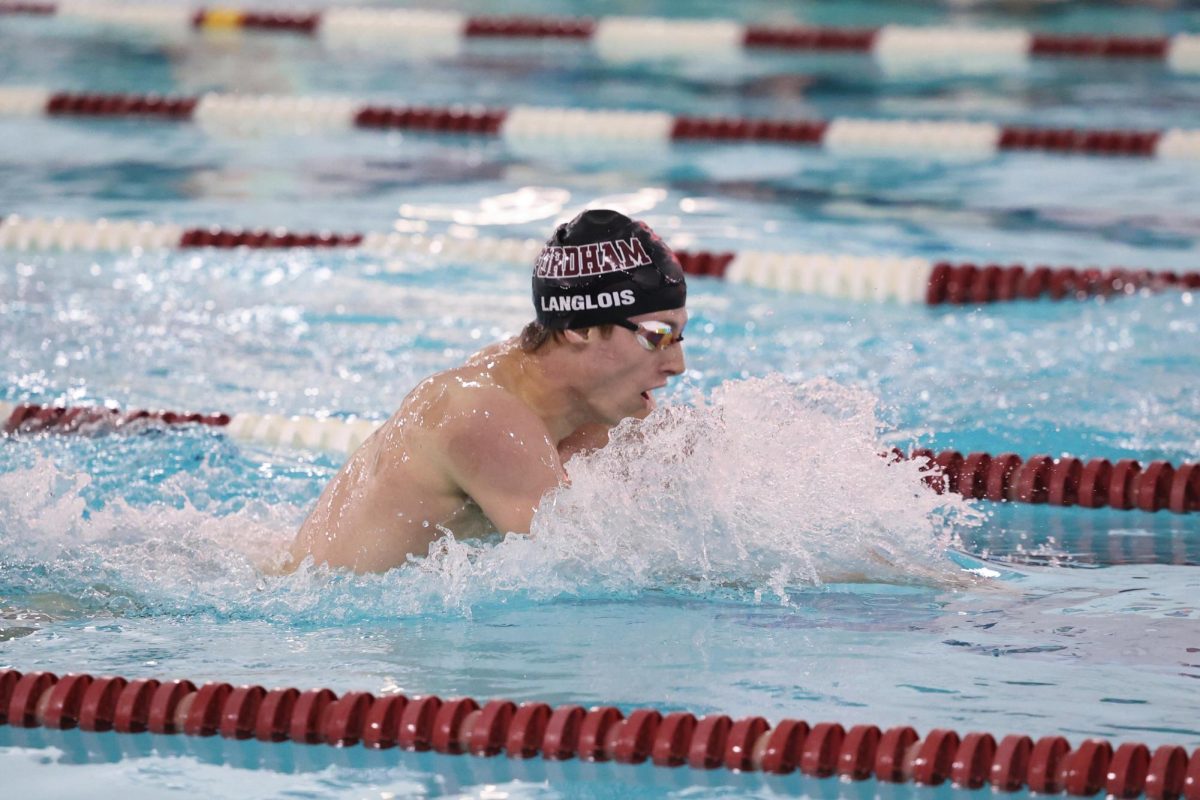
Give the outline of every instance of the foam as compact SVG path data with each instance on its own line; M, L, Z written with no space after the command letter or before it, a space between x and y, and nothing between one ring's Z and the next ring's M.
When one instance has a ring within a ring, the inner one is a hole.
M0 556L13 567L6 582L22 594L57 593L73 598L78 613L183 614L322 625L387 616L469 612L477 605L558 598L636 596L649 591L767 603L788 603L791 591L828 583L854 581L944 587L963 583L966 573L944 555L956 525L975 525L981 516L956 495L936 495L924 485L916 463L881 459L880 426L871 394L822 380L796 386L775 377L728 382L694 404L660 406L645 422L627 421L615 430L610 447L575 457L567 465L572 484L545 497L529 534L460 542L448 535L433 544L429 555L383 575L359 576L306 564L294 576L271 575L305 510L304 503L212 498L214 487L231 481L229 459L209 459L218 465L171 476L147 505L117 498L89 504L91 479L38 454L29 465L0 475ZM329 476L318 471L311 479L314 490ZM218 436L203 446L229 448Z
M572 484L547 497L535 517L531 538L512 536L486 552L475 545L444 540L420 569L439 574L449 585L502 587L523 583L540 593L569 593L584 585L620 593L662 589L701 594L734 594L760 601L787 601L789 588L852 580L903 583L952 583L959 573L943 556L955 520L972 525L976 517L958 497L936 495L924 485L914 462L890 463L881 458L874 399L869 393L818 380L796 387L776 377L724 383L707 402L658 408L643 424L629 421L617 428L607 449L576 457L567 466Z
M258 566L274 562L287 541L287 532L299 511L293 506L252 502L230 512L230 501L202 510L205 481L221 477L202 472L197 475L179 474L162 484L158 499L148 505L134 505L118 498L99 503L89 500L93 480L86 472L76 472L41 454L28 467L0 474L0 557L10 568L5 577L5 588L37 599L54 618L101 612L132 616L207 611L216 616L245 615L254 604L253 595L264 586ZM36 603L30 610L44 610Z

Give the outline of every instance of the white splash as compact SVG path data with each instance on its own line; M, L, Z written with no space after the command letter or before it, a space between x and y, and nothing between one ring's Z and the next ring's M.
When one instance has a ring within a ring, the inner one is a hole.
M574 458L567 466L572 484L544 498L529 537L510 535L494 546L443 538L418 565L424 577L440 587L447 602L471 602L482 594L522 589L535 595L576 594L590 587L618 593L660 588L701 593L731 590L760 599L767 593L786 603L788 588L843 581L940 584L959 583L963 573L944 556L955 524L977 525L981 517L955 495L938 495L925 485L917 463L884 460L874 399L869 393L818 380L798 387L776 377L728 382L693 406L660 407L645 422L628 421L617 428L607 448Z
M163 499L148 506L133 506L121 498L108 498L101 509L89 508L85 497L92 480L86 473L65 471L47 457L36 457L30 467L0 474L0 560L7 568L5 586L22 588L21 595L37 599L32 610L44 610L56 617L99 611L120 613L175 612L203 606L224 613L242 604L263 586L256 564L269 562L285 545L299 510L251 502L233 513L217 506L218 514L198 510L184 497L197 481L221 479L219 474L175 476L162 484Z
M383 575L359 576L309 565L287 577L260 571L283 551L305 510L296 506L214 499L229 465L174 476L159 486L160 497L147 504L106 497L102 509L87 508L88 475L62 471L44 456L27 468L0 474L0 559L10 570L6 583L26 594L73 598L63 613L198 613L321 624L399 614L468 613L475 606L518 599L627 596L650 591L787 603L789 590L832 582L857 581L945 586L963 583L965 573L944 555L955 525L976 525L981 517L955 495L937 495L924 484L917 464L881 459L880 428L871 394L823 381L794 386L777 377L728 382L693 405L661 406L647 420L622 423L604 450L578 456L567 464L572 483L544 498L529 536L511 534L497 542L439 539L426 557Z

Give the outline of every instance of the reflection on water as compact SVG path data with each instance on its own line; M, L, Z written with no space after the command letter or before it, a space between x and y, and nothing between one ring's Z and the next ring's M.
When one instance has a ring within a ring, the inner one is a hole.
M1009 506L991 507L988 521L980 527L960 531L962 546L973 553L1008 564L1086 568L1138 564L1200 565L1200 534L1193 515L1179 515L1166 512L1152 513L1106 509L1052 508L1013 504Z
M468 800L526 800L676 797L682 798L826 796L831 793L868 800L876 786L872 780L850 787L801 775L775 776L719 770L667 769L653 766L535 759L486 758L410 752L397 749L378 751L355 746L345 748L198 737L84 732L78 730L18 729L0 725L0 768L6 772L8 789L21 798L80 796L96 786L119 779L123 784L122 796L131 800L174 796L315 797L342 799L435 797ZM911 786L888 786L890 797L926 796ZM35 767L54 766L53 795L48 794L45 773Z

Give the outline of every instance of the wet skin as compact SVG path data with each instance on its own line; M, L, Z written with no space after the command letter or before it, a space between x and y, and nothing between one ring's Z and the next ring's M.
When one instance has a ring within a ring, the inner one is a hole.
M626 417L646 417L655 405L649 394L685 369L682 347L678 342L661 350L647 351L630 331L616 326L607 338L594 329L566 332L564 342L549 341L534 353L524 352L514 339L485 348L460 366L431 376L412 390L392 417L357 450L327 486L293 541L285 569L293 569L311 555L313 562L363 572L382 572L428 552L429 544L448 531L463 539L493 530L528 533L534 512L544 494L568 480L563 465L575 452L605 446L611 428ZM631 317L632 322L659 320L682 332L688 313L682 308Z

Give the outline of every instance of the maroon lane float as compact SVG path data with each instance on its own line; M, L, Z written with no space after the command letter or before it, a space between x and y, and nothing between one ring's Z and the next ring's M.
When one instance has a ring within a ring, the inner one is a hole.
M787 718L774 726L758 715L737 720L718 714L698 718L691 713L636 709L627 716L614 707L551 706L535 702L518 705L502 698L482 703L471 698L410 697L351 691L339 696L330 690L236 686L228 683L103 677L0 670L0 722L11 726L185 735L280 742L403 749L489 757L567 759L634 764L649 761L657 766L789 774L936 786L948 782L968 790L990 786L999 791L1090 796L1102 790L1116 798L1148 797L1154 800L1200 800L1200 748L1190 754L1178 745L1162 745L1152 751L1146 744L1088 739L1073 749L1062 736L1011 735L998 739L987 733L933 729L922 738L913 727L844 726L831 721L815 725Z

